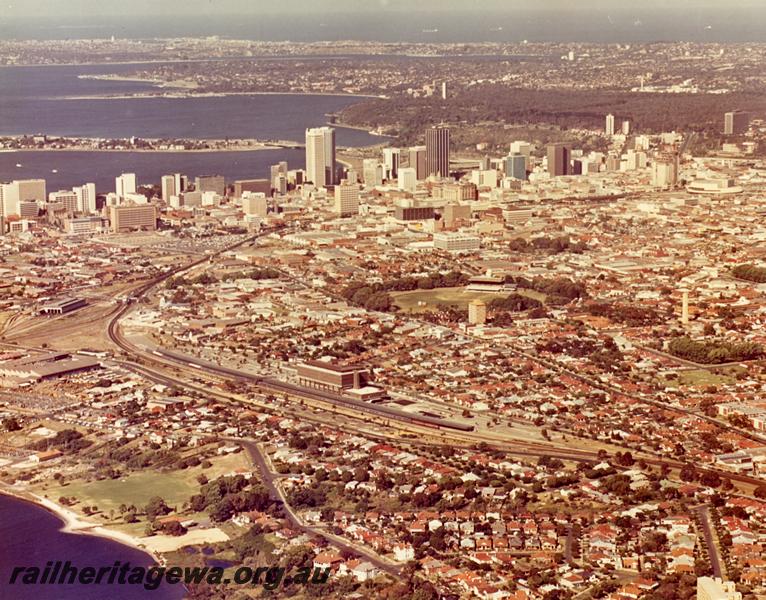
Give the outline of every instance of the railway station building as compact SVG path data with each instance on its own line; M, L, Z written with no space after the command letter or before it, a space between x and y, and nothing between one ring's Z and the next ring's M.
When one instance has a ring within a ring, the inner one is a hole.
M296 370L299 386L341 394L351 390L360 390L371 387L367 385L371 378L369 370L365 368L353 365L340 365L325 361L317 360L303 363L298 365Z

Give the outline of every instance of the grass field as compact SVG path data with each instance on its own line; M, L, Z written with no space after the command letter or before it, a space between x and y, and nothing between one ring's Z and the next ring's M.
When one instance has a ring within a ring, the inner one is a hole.
M682 370L678 372L678 379L671 379L665 378L664 383L669 387L679 387L690 386L697 387L725 385L733 383L740 367L735 366L722 369L718 369L718 372L714 372L704 369Z
M463 287L451 287L449 288L440 288L429 290L420 290L391 293L391 297L400 310L406 312L417 313L435 309L439 307L451 307L457 309L467 309L468 303L477 299L489 303L493 298L506 298L509 294L473 291L468 291ZM546 295L542 293L525 289L518 289L515 293L545 302ZM421 301L425 305L418 305Z
M55 485L42 488L39 492L47 494L55 502L60 496L74 497L81 503L74 508L79 509L84 505L97 506L99 511L107 513L112 509L116 514L120 505L135 505L140 511L152 496L161 496L169 506L178 508L194 494L198 492L200 486L196 479L203 472L210 480L247 465L244 452L214 459L212 467L204 469L200 466L167 472L159 472L149 470L131 474L120 479L95 481L73 481L64 485Z

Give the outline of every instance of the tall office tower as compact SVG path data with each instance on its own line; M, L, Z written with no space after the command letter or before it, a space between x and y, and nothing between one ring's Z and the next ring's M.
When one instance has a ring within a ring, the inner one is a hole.
M119 200L125 199L128 194L136 194L136 175L133 173L124 173L115 179L116 194Z
M245 191L242 196L242 204L244 215L252 215L264 218L267 216L268 210L268 201L267 196L265 193Z
M359 208L359 189L357 184L348 182L347 180L343 180L340 184L336 186L334 191L335 195L334 212L341 217L351 216L358 214Z
M273 183L273 187L274 193L281 195L286 195L288 188L288 178L286 173L279 173L275 179Z
M75 193L77 200L77 212L84 214L91 214L95 213L97 209L96 202L96 188L94 183L87 183L82 186L73 188L73 192Z
M644 135L636 135L635 140L634 146L636 151L645 151L649 149L650 145L650 140L648 136Z
M605 134L608 136L613 136L615 131L615 119L614 115L610 113L606 117Z
M725 113L724 124L724 135L738 135L746 132L749 127L749 122L750 118L748 113L739 110Z
M570 150L569 146L563 143L556 143L547 145L547 156L548 166L547 164L548 173L552 176L562 176L570 174Z
M317 187L325 187L335 185L336 153L335 129L328 127L306 129L306 164L307 180L313 183Z
M398 180L397 185L399 189L409 192L415 192L417 184L417 172L415 168L411 167L407 167L399 169L398 174Z
M74 191L64 190L56 192L51 192L48 196L48 204L60 204L68 217L73 217L77 211L78 213L78 199L76 194Z
M2 209L0 209L0 213L7 217L14 215L22 215L22 203L31 203L44 202L46 199L46 183L44 179L32 179L28 180L15 180L9 183L2 184Z
M516 179L523 180L527 180L526 157L521 154L512 154L505 158L505 172L506 176Z
M270 166L270 177L271 187L275 189L279 188L278 182L280 175L287 175L288 169L288 165L287 161L280 161L279 163Z
M652 167L652 185L656 187L665 188L673 188L678 184L679 161L679 155L675 152L662 152L655 156Z
M397 177L400 160L400 148L387 148L383 149L385 173L384 175L387 180L392 180Z
M486 155L480 159L479 164L479 170L484 171L490 170L491 166L491 161L490 156Z
M415 169L417 180L422 180L427 177L426 166L426 146L415 146L409 148L408 155L408 166Z
M469 317L469 324L476 325L482 325L486 323L487 310L486 305L483 301L477 299L470 302L468 306Z
M175 185L176 179L174 175L166 175L161 177L161 197L164 202L169 203L170 197L177 195L176 189Z
M382 164L380 164L376 158L363 159L363 178L365 187L370 188L382 185L384 168Z
M427 176L434 175L441 177L449 177L450 173L450 130L446 127L431 127L426 130L426 172Z
M179 173L176 173L173 175L174 179L174 185L175 195L177 196L186 190L188 183L187 177Z
M441 86L441 91L442 99L445 100L447 99L447 83L448 82L444 81Z
M195 182L195 191L201 192L212 191L221 196L226 196L226 191L225 178L221 175L203 175L201 176L197 176Z
M630 122L629 120L625 120L623 121L622 122L622 134L626 136L630 135Z

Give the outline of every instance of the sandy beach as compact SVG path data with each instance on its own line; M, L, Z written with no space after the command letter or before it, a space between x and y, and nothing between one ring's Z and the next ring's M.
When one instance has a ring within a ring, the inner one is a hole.
M38 505L59 517L63 522L62 531L68 533L94 535L110 539L119 543L130 546L152 556L158 563L162 560L160 556L146 546L140 538L136 538L125 533L108 529L101 525L86 520L73 511L47 498L8 486L4 486L0 489L0 493L4 493L24 501L30 502Z
M2 486L0 492L38 505L59 517L64 523L61 531L68 533L100 536L134 548L148 554L158 563L165 563L161 553L174 551L189 545L227 541L229 536L218 528L192 530L181 536L154 535L154 536L138 538L87 520L74 511L47 498L7 486Z

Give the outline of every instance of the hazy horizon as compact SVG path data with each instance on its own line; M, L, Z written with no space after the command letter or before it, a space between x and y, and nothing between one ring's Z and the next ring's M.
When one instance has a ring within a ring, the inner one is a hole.
M668 7L651 2L638 6L614 6L599 0L577 3L554 1L532 6L521 2L500 3L495 0L450 2L435 10L435 0L424 0L416 10L407 9L401 0L373 2L344 11L348 0L327 0L309 5L305 0L284 0L278 13L273 12L273 4L252 4L226 0L193 1L189 3L166 2L157 8L144 0L136 0L129 14L118 14L124 5L109 1L96 7L92 0L73 0L64 10L59 1L47 3L47 9L32 10L40 1L10 6L0 24L0 37L7 39L90 39L115 37L137 39L214 36L265 41L316 42L342 40L393 42L445 42L456 43L536 41L543 42L643 43L652 42L766 42L766 29L761 25L766 14L766 7L746 1L722 6L703 0L691 0Z

